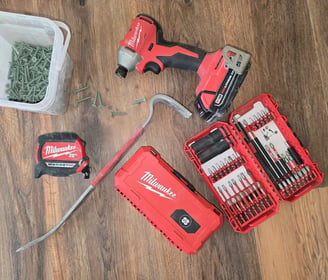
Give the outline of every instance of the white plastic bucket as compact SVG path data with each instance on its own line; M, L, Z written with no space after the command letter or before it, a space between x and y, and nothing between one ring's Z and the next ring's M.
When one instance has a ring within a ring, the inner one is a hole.
M71 78L73 65L67 51L71 36L70 29L65 23L51 20L47 18L4 12L0 11L0 106L15 108L21 110L58 115L64 113L67 109L69 93L69 85ZM12 57L12 53L13 47L16 42L24 42L28 44L41 46L44 47L53 46L48 79L48 85L45 96L40 102L33 104L8 100L6 89L6 85L10 82L8 78L8 74ZM66 39L61 29L66 30Z

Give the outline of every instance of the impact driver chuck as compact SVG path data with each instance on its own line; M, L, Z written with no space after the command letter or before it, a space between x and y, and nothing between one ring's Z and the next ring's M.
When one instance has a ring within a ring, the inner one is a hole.
M130 28L124 39L120 42L120 46L117 53L118 65L116 73L120 78L125 78L128 72L132 71L137 68L140 73L144 73L148 71L158 74L166 67L178 68L195 72L199 75L200 81L196 89L196 95L195 106L199 115L210 123L214 122L222 118L231 104L246 76L250 67L250 54L230 46L227 46L212 53L206 52L199 48L180 43L169 42L163 39L163 32L161 26L152 18L146 15L140 14L133 20Z

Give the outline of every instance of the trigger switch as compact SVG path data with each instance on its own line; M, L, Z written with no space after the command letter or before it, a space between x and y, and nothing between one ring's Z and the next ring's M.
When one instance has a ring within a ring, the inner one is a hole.
M160 67L157 63L153 62L148 62L145 66L143 72L144 73L148 71L150 71L156 74L159 74L161 72L161 68Z

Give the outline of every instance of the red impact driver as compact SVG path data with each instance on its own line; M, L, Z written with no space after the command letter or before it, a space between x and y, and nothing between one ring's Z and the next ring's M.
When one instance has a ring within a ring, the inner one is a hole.
M163 31L159 24L152 18L146 15L140 14L133 20L130 28L124 39L120 43L117 56L118 62L118 67L115 73L119 76L125 78L128 72L137 68L140 73L144 73L148 71L158 74L166 67L170 67L194 71L200 76L200 81L196 89L196 97L195 106L200 116L210 123L221 119L231 104L249 69L250 65L250 55L233 47L228 46L211 53L206 52L196 47L178 43L169 42L163 39Z

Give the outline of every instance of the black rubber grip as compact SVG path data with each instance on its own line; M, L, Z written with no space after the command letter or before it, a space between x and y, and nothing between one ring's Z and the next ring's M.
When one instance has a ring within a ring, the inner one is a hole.
M198 157L202 164L203 163L204 163L216 156L222 153L230 148L230 146L227 141L226 142L223 138L221 141L213 145L204 151L198 154Z
M195 47L189 46L179 43L175 43L175 46L178 46L187 50L191 51L197 55L197 57L190 56L182 52L177 53L171 56L164 56L166 55L157 56L157 59L161 61L166 68L174 68L196 72L197 72L199 67L203 60L206 54L206 52L202 51L202 50ZM162 41L161 45L165 45L164 41L163 43ZM168 44L171 46L172 42Z
M219 140L224 138L222 132L218 129L217 129L213 131L209 133L209 134L197 141L192 144L191 147L195 152L196 154L200 152L206 148L209 147L219 141Z
M157 63L153 62L148 62L145 66L143 70L144 73L150 71L154 73L155 74L159 74L161 70L160 66Z
M76 171L80 165L79 164L78 162L71 161L67 161L66 164L72 164L72 167L68 168L54 167L48 167L45 161L44 161L37 163L34 169L34 178L39 178L43 175L46 174L51 176L60 177L65 177L76 173ZM56 160L51 162L56 163Z
M54 133L49 133L41 135L38 138L37 143L39 146L43 146L45 143L50 142L75 142L79 138L82 143L85 142L81 139L79 137L76 133L68 132L52 132Z

